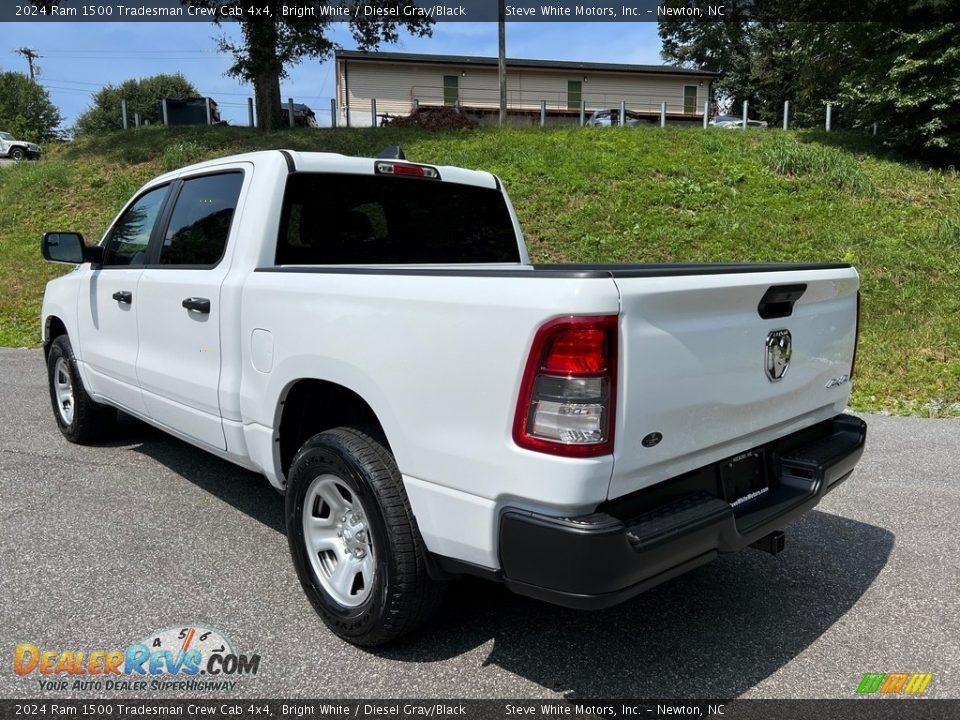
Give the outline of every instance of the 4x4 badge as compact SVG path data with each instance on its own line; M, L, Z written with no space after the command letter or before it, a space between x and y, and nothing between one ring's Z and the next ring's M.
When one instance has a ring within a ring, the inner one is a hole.
M790 331L786 329L778 329L768 333L765 345L766 349L765 356L765 371L768 378L771 382L776 382L783 378L789 367L792 354L792 337Z

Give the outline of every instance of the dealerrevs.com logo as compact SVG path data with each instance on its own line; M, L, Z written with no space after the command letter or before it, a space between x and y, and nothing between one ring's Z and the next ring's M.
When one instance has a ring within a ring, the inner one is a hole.
M14 672L21 677L37 677L41 691L110 691L233 690L238 686L238 676L254 676L259 672L260 654L237 654L231 641L217 630L193 624L157 631L125 648L50 649L28 642L17 644L14 653Z
M933 673L894 672L896 673L868 673L864 675L855 692L861 695L879 694L884 695L919 695L924 693L933 678Z

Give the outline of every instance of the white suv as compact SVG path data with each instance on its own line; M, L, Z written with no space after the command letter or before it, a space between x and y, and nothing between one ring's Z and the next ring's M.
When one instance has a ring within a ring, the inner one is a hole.
M39 145L25 141L16 139L12 134L0 131L0 157L7 157L16 160L39 158L41 151Z

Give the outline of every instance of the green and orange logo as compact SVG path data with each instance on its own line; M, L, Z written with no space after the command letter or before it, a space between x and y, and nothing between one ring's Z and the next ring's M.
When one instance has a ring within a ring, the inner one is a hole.
M919 673L898 672L894 673L866 673L856 690L856 694L907 694L918 695L924 693L933 678L933 673Z

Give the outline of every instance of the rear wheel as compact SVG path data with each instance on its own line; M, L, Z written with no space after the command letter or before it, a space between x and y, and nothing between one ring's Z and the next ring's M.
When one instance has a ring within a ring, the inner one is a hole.
M49 388L52 406L58 427L66 439L73 443L86 444L101 439L116 421L116 410L94 402L85 391L80 378L70 342L66 335L61 335L52 342L47 360Z
M433 614L441 600L441 585L427 576L426 553L395 462L383 442L359 428L343 427L317 434L305 443L292 462L286 496L288 541L296 571L307 596L326 625L341 638L356 645L373 646L390 642L421 627Z

